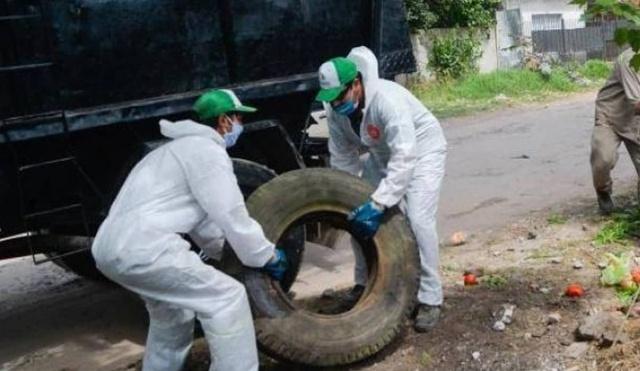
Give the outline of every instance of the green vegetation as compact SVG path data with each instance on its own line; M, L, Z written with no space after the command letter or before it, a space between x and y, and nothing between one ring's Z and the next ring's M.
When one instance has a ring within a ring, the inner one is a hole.
M601 86L604 78L608 76L611 67L606 63L599 61L591 61L583 65L555 66L547 76L539 72L524 69L502 70L484 74L475 74L456 80L448 80L414 84L411 89L437 117L442 118L465 114L499 107L516 103L543 101L569 93L589 90ZM581 77L583 81L576 79Z
M637 0L572 0L571 3L580 5L586 7L586 15L590 18L594 18L609 17L626 21L626 27L621 27L616 29L615 36L616 43L621 46L628 43L636 54L629 63L637 70L640 70L640 8Z
M457 79L475 72L477 72L477 60L482 54L479 42L473 32L460 35L449 35L438 38L434 40L432 50L429 56L429 67L436 75L440 80Z
M425 0L405 0L408 22L412 30L436 28L456 28L460 27L483 28L487 28L495 23L495 12L501 4L501 0L441 0L437 1Z
M558 214L554 214L551 214L547 219L548 224L553 225L561 225L566 223L567 222L567 218L565 216Z
M613 215L612 220L606 223L596 236L594 242L599 246L614 244L627 244L631 237L636 237L640 235L640 209L632 209Z
M636 295L636 291L638 291L634 288L626 288L617 287L616 290L616 296L620 302L622 306L626 308L634 304L634 299Z
M578 73L584 77L588 79L595 80L604 80L608 78L611 72L611 68L609 64L602 60L594 59L588 61L583 65L578 67Z
M483 280L486 285L490 288L495 289L500 289L506 286L507 282L507 278L498 274L492 274L488 276Z
M419 362L422 367L429 367L433 360L430 354L425 351L423 351L420 356Z

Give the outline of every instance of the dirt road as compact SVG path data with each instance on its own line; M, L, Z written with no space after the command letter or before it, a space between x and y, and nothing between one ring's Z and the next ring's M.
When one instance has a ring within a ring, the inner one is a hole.
M449 159L440 207L440 230L443 237L457 230L476 232L499 227L532 211L547 208L591 193L588 153L593 111L593 94L586 94L552 104L518 108L449 120L443 123L449 143ZM108 285L92 283L75 277L50 264L34 267L28 258L0 263L0 334L0 369L15 370L111 370L124 367L140 357L146 329L144 306L134 296ZM635 176L627 157L622 156L616 172L618 184L629 184Z

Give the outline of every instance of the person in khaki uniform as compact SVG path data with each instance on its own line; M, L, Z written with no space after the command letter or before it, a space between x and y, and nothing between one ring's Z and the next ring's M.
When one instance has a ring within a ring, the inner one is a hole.
M634 54L633 50L629 49L620 54L615 63L613 71L607 82L597 95L595 115L595 125L592 137L591 150L591 161L594 186L597 194L599 208L603 214L609 214L615 209L611 198L612 186L611 171L614 167L618 158L617 150L621 143L625 144L636 170L640 175L640 120L638 114L640 114L640 74L630 66L630 61Z

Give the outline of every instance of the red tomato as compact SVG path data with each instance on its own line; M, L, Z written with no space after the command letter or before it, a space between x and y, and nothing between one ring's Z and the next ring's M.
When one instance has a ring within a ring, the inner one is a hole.
M568 285L565 291L565 295L569 297L575 298L576 297L580 297L584 295L584 290L582 286L579 284L576 283Z
M634 282L640 284L640 267L635 267L632 271L631 275Z
M473 285L477 285L478 283L477 279L475 275L470 273L464 275L464 285L467 286Z

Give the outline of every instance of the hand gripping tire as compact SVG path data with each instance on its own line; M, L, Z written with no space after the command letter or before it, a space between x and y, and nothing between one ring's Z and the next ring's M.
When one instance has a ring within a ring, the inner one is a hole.
M279 285L258 271L247 269L244 273L244 281L254 310L257 339L262 350L272 356L292 362L315 366L332 366L352 363L372 355L391 342L399 332L403 323L413 310L415 304L419 273L419 258L415 240L407 221L397 208L392 208L386 214L381 228L371 241L359 241L366 256L369 273L369 281L362 297L349 311L335 315L316 314L297 308L287 297ZM342 172L328 169L305 169L290 172L278 177L259 188L249 197L247 205L250 213L262 226L267 237L276 242L298 225L312 221L329 221L339 228L348 229L346 214L355 207L366 201L373 190L365 181Z

